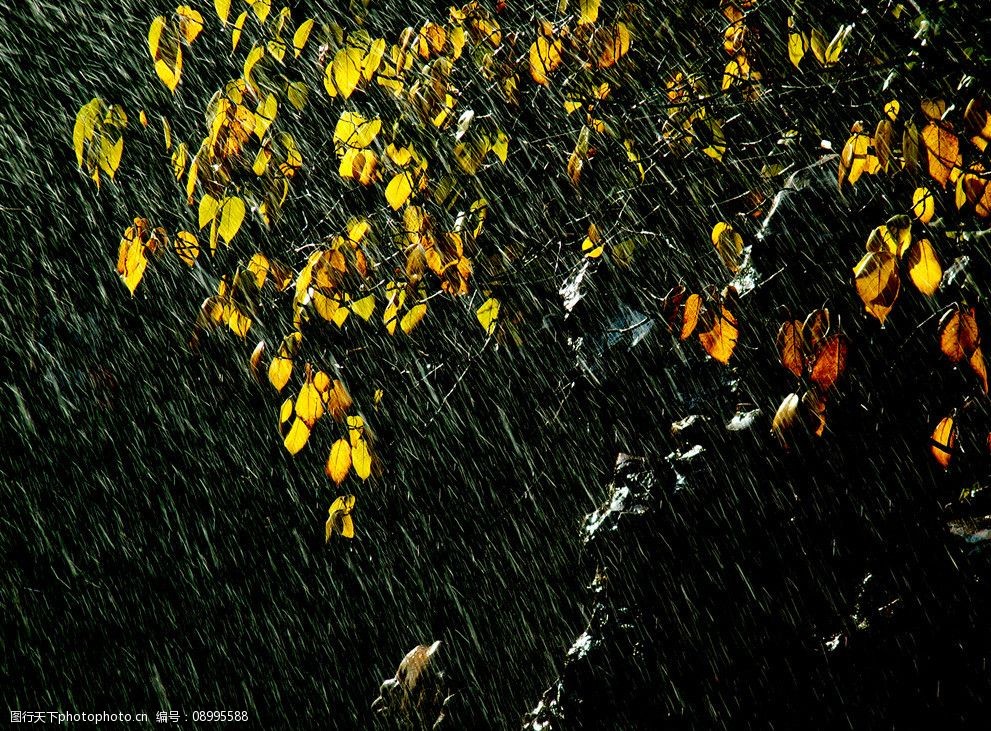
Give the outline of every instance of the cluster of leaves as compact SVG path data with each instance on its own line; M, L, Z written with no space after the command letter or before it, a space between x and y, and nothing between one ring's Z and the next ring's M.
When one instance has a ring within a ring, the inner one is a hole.
M776 343L781 365L807 386L786 396L778 408L772 423L772 430L786 449L798 433L803 429L822 437L826 426L826 408L829 396L846 368L850 342L842 332L834 332L829 310L824 308L811 312L803 322L796 320L785 321L778 331Z
M950 211L949 201L939 200L939 191L954 186L953 205L959 212L969 208L979 219L991 215L991 183L982 159L991 139L991 117L980 100L974 97L966 104L962 117L964 140L958 135L947 104L943 99L922 99L919 105L921 119L900 120L901 105L896 99L888 102L872 136L864 132L863 122L854 123L841 155L838 174L839 185L856 183L863 174L900 173L920 182L913 192L909 215L899 213L871 232L866 243L867 252L853 270L854 284L867 312L883 323L900 295L902 277L907 274L916 288L927 297L935 296L945 275L932 239L941 233L949 240L945 227L930 228L937 210ZM985 395L988 391L987 377L974 308L958 301L945 312L939 326L940 349L952 363L967 362L980 381ZM957 445L957 409L937 423L930 440L933 457L946 470ZM916 239L911 233L917 223L925 233ZM937 188L920 179L927 176Z
M618 101L636 81L637 43L651 43L639 5L624 6L607 19L596 0L581 0L573 12L535 18L530 38L503 28L496 14L474 1L386 38L361 21L349 29L308 18L296 26L287 7L272 14L270 0L249 0L231 24L232 0L216 0L215 9L235 52L246 33L256 35L237 77L222 85L205 106L205 134L199 143L175 145L170 168L214 257L221 241L242 259L202 304L193 336L224 327L243 338L268 305L291 301L291 332L277 332L275 348L259 341L249 361L280 394L295 376L300 390L280 405L279 426L284 445L293 456L303 449L321 417L328 412L342 433L330 445L325 472L339 486L351 475L366 481L380 470L372 434L323 348L310 345L331 324L345 332L363 332L379 319L388 336L411 336L437 301L469 302L486 337L502 342L518 317L505 280L519 250L506 242L485 255L487 216L501 193L487 183L544 133L544 118L517 140L511 115L528 113L524 101L560 100L569 129L559 171L575 192L588 185L594 157L615 150L636 186L660 158L696 158L709 165L724 161L729 149L721 103L730 96L747 104L764 99L763 75L756 67L762 48L758 6L749 0L722 0L722 50L730 58L714 80L679 58L665 69L644 113L660 120L651 155L641 154L640 135ZM970 101L959 123L942 101L922 101L920 118L906 118L896 100L887 103L872 135L856 123L839 159L839 186L882 174L908 176L916 183L911 205L869 234L866 255L854 270L854 284L867 312L884 324L907 276L924 296L935 297L943 275L933 221L948 183L956 184L955 206L987 217L991 199L981 157L991 137L991 119L977 99ZM244 230L272 230L304 165L292 122L314 105L313 91L322 88L320 103L335 105L332 143L339 184L363 210L350 209L343 230L278 258L246 244ZM823 309L780 326L778 348L781 362L800 382L775 415L773 430L787 446L800 423L819 436L825 432L826 406L845 368L849 342ZM706 355L728 365L740 336L738 290L733 282L725 286L674 287L661 301L659 316L676 338L686 340L696 333ZM79 164L99 184L100 170L113 177L121 162L126 116L122 107L95 99L80 110L73 138ZM173 238L138 218L121 241L117 270L133 296L151 256L172 249L188 267L209 267L195 234L180 229ZM180 90L184 52L207 24L198 11L183 6L151 23L148 40L156 74L173 94ZM816 27L807 32L782 17L781 33L796 71L807 73L807 49L823 71L844 64L853 26L843 24L830 43ZM628 268L636 245L632 237L616 236L590 215L578 257ZM733 224L720 220L709 233L715 251L730 276L746 276L750 250ZM335 500L327 526L349 537L353 495ZM979 338L964 335L957 352L983 380ZM512 114L485 113L491 97L474 104L470 95L481 86ZM966 333L967 303L957 303L958 325L940 330ZM172 151L171 128L163 116L167 149Z

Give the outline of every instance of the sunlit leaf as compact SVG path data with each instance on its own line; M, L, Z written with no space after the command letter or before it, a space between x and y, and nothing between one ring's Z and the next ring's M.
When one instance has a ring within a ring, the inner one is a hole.
M296 455L305 445L310 435L310 430L307 426L298 416L294 421L292 426L289 432L284 439L284 446L292 455Z
M176 234L175 241L175 251L187 266L193 267L199 253L198 240L194 234L186 231L180 231Z
M857 292L865 306L866 311L878 319L882 324L895 303L900 290L900 278L898 273L896 256L888 251L877 251L866 254L853 270Z
M954 363L958 363L964 360L969 360L980 346L981 340L974 308L963 309L959 307L955 307L944 315L939 324L939 335L941 351Z
M797 377L802 377L805 371L805 360L803 352L802 324L796 320L783 322L776 338L776 344L782 365Z
M240 228L245 216L245 203L237 196L225 198L221 206L220 222L218 228L219 234L228 245Z
M741 235L733 229L731 225L720 221L712 228L711 239L722 261L730 272L735 273L739 270L740 259L743 251L743 240Z
M935 200L931 191L923 187L915 188L913 195L913 212L917 220L924 224L928 224L931 220L935 212Z
M217 214L219 207L219 202L209 194L204 194L201 199L198 210L198 215L199 229L203 228L214 220Z
M352 463L356 474L364 481L368 479L371 473L371 468L372 458L367 441L363 435L357 442L352 445L351 452Z
M236 50L238 44L241 36L243 27L249 11L244 11L239 15L234 24L232 31L232 51Z
M710 320L708 328L699 332L699 339L706 352L714 359L727 365L738 340L738 324L735 318L725 306L720 306L718 314L714 312L710 314Z
M287 383L291 375L293 367L293 362L291 358L276 356L272 360L268 372L268 378L277 391L281 392Z
M202 15L196 10L186 5L182 5L177 8L176 12L180 20L180 31L187 43L192 44L204 27L204 23Z
M306 19L296 30L293 37L293 42L294 56L298 58L304 49L310 36L314 23L314 19Z
M358 300L351 302L349 308L353 312L367 322L372 316L375 309L375 296L370 294Z
M926 164L929 175L938 183L945 188L953 168L962 166L962 158L959 148L959 142L957 136L942 123L931 121L920 131L921 142L926 152Z
M394 210L398 210L409 198L412 192L412 186L411 177L408 172L403 171L394 176L386 188L385 194L387 202Z
M930 297L934 295L940 284L943 274L942 269L933 247L928 239L921 239L912 244L908 251L906 260L911 280L918 290L925 295Z
M683 307L683 314L682 323L679 332L679 339L683 341L690 337L695 330L698 322L702 304L702 299L699 294L693 293L688 296Z
M986 364L983 355L982 349L978 347L971 356L968 362L972 370L977 376L981 383L983 391L987 395L989 391L989 384Z
M811 380L819 386L824 392L832 387L845 370L849 345L846 337L841 334L833 334L825 339L820 346L814 358L811 370Z
M222 24L226 26L230 12L231 0L214 0L214 6L220 20L221 20Z
M580 14L578 21L579 24L586 24L593 23L597 20L599 10L600 0L578 0Z
M304 384L299 394L295 403L295 411L297 416L306 424L308 428L312 429L316 422L322 416L324 409L323 401L319 392L312 382Z
M597 258L602 255L604 248L599 231L597 226L594 223L589 225L588 234L582 244L582 251L587 258Z
M329 516L325 526L325 542L329 542L332 534L336 531L346 538L353 538L354 532L353 520L351 514L355 504L355 497L351 495L337 497L328 510Z
M937 424L930 439L930 449L933 456L944 470L948 468L956 447L956 430L954 418L950 416L941 419Z
M266 349L266 344L264 340L260 340L253 350L249 360L249 364L251 372L256 381L260 381L260 375L259 373L261 361Z
M345 99L349 98L354 91L361 79L361 72L363 56L361 50L353 47L347 47L340 50L335 56L332 63L333 82L338 93Z
M500 306L500 301L494 297L490 297L480 306L476 312L476 317L487 335L491 336L494 332L498 321Z
M339 439L332 445L325 468L325 474L338 485L342 483L351 467L351 447L347 440L343 439Z

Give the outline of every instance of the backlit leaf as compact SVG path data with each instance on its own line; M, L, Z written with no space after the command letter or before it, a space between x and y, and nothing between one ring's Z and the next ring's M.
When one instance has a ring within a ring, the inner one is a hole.
M500 301L494 297L490 297L480 306L476 312L476 317L487 335L493 335L498 321L500 306Z
M299 57L304 49L310 36L314 23L314 19L306 19L296 30L293 37L293 42L294 56Z
M325 474L338 485L342 483L351 467L351 447L347 440L343 439L339 439L332 445L325 468Z
M783 322L777 335L776 342L782 365L797 377L801 377L805 371L805 359L803 353L802 324L796 320Z
M714 227L711 233L711 239L722 261L730 272L735 273L739 270L740 257L743 251L743 240L741 235L735 231L731 225L720 221Z
M291 454L295 455L305 446L310 434L310 430L307 426L298 416L294 421L292 426L289 432L284 439L284 445Z
M966 359L969 360L980 346L980 335L973 307L966 310L956 307L945 314L939 324L940 349L954 363L958 363Z
M340 50L335 56L332 63L333 82L338 93L345 99L349 98L356 88L361 78L361 71L363 58L361 50L353 47L347 47Z
M175 241L175 251L187 266L193 267L197 258L199 253L198 241L195 235L186 231L180 231L176 234Z
M308 428L312 429L316 422L323 415L324 409L323 401L320 393L311 381L303 386L299 394L295 403L295 411L298 417L306 424Z
M949 416L941 419L937 424L930 439L930 449L933 456L944 470L948 468L956 447L956 430L953 416Z
M357 443L352 445L351 452L351 456L352 462L355 472L363 481L368 479L371 473L371 464L372 460L367 441L363 436Z
M931 220L935 212L935 200L931 191L923 187L915 188L913 195L913 212L917 220L924 224L928 224Z
M912 244L908 252L906 262L908 267L911 280L918 290L925 295L930 297L934 295L940 284L943 272L935 251L928 239L921 239Z
M412 192L412 185L410 174L404 171L395 175L387 186L385 193L386 199L389 204L394 210L398 210L408 199Z
M325 526L325 542L329 542L332 534L336 531L346 538L353 538L354 534L353 520L350 514L355 506L355 497L351 495L337 497L328 510L329 516Z
M714 359L727 365L738 340L738 324L734 316L724 306L720 306L718 314L712 312L711 323L707 329L699 333L700 342L707 353Z
M238 231L245 217L245 203L238 197L227 197L222 203L220 220L218 230L220 235L228 245Z
M848 348L847 338L841 334L832 334L822 343L814 359L811 371L811 380L817 384L824 392L833 386L845 369L847 360Z
M291 375L293 367L293 359L280 356L275 356L272 360L268 372L268 378L277 391L281 392L287 383Z
M900 290L900 280L897 267L897 257L888 251L877 251L866 254L853 270L857 292L865 306L866 311L878 319L882 324L895 303Z
M926 152L926 164L929 175L944 188L949 179L953 168L962 166L962 158L959 148L959 142L957 136L942 123L931 121L920 131L921 142Z

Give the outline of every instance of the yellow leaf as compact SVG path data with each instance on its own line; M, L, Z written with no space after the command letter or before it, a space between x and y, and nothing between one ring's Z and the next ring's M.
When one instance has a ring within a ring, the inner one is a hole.
M370 294L363 298L355 301L350 304L350 310L367 322L374 313L375 305L375 296Z
M366 439L362 437L351 447L351 456L352 462L355 472L362 481L369 479L371 471L371 455Z
M175 251L187 266L193 267L197 258L199 253L198 242L195 235L186 231L180 231L176 234Z
M257 288L261 289L267 277L270 267L268 259L263 253L257 253L252 256L247 267L248 271L253 274Z
M882 324L895 303L900 290L900 280L898 272L896 256L888 251L881 250L867 253L854 269L855 286L867 312L877 318Z
M580 17L578 21L579 25L593 23L597 20L599 10L600 0L579 0Z
M181 143L176 149L172 156L171 163L174 177L177 181L181 179L184 173L188 158L188 152L185 143Z
M400 326L404 333L410 334L415 327L421 322L427 311L427 305L425 301L421 301L410 308L403 316L400 321Z
M265 23L271 9L271 0L247 0L255 14L261 24Z
M365 428L363 418L359 415L354 416L348 416L346 419L350 442L353 448L364 438L364 432Z
M149 50L153 60L157 74L170 91L174 92L179 82L182 64L182 56L180 42L180 31L176 24L167 22L162 15L153 20L149 29L148 38Z
M953 417L948 417L941 418L933 432L930 441L930 449L933 456L944 470L948 468L955 450L956 440L956 430Z
M918 290L925 295L930 297L934 295L940 284L943 274L942 269L933 247L927 239L922 239L915 242L908 250L907 263L911 280Z
M529 68L532 79L538 84L547 85L547 76L560 66L562 60L561 56L562 44L560 40L553 40L541 34L531 46L529 54Z
M935 212L935 200L931 191L924 187L915 188L913 195L913 211L916 218L923 224L928 224L931 220Z
M310 434L310 430L307 426L298 416L294 421L292 427L284 440L284 445L291 454L295 455L305 446Z
M408 199L412 192L412 181L409 173L404 171L397 174L386 187L385 195L388 203L394 210L398 210Z
M340 155L345 148L362 149L367 148L374 140L381 128L381 120L377 118L372 120L366 120L358 113L346 111L341 116L335 128L334 137L335 147Z
M104 116L104 102L98 98L94 98L88 103L82 106L77 114L73 134L73 140L78 166L82 168L85 143L92 140L98 126L102 125Z
M272 360L268 372L269 381L280 393L287 383L291 375L293 367L293 362L291 358L280 356L275 356Z
M379 38L372 42L367 53L362 61L362 76L366 81L370 81L380 66L386 47L386 43L384 38Z
M355 503L355 498L352 494L346 496L338 497L330 507L328 512L329 516L325 528L325 541L329 542L331 536L335 530L346 538L353 538L354 534L353 520L350 515Z
M720 314L713 317L711 327L706 331L699 333L699 338L703 347L712 358L727 365L738 339L738 331L736 318L724 307L720 305Z
M304 49L312 30L314 23L314 19L307 19L298 27L293 36L293 42L294 56L299 57Z
M232 52L236 50L238 44L241 36L243 27L247 17L248 11L244 11L239 15L234 24L232 31Z
M500 301L493 297L489 297L476 312L476 317L483 328L486 334L490 336L494 333L498 320L500 308Z
M245 338L252 322L252 320L235 307L232 307L228 318L228 325L231 330L240 337Z
M202 30L204 26L202 15L196 10L188 6L182 5L177 8L176 12L180 20L180 31L188 44L192 44Z
M582 250L587 258L597 258L602 255L604 248L597 226L594 224L590 224L587 235L582 244Z
M789 16L787 21L788 25L788 44L789 60L797 69L809 47L809 41L806 35L804 34L795 27L794 18Z
M264 101L260 102L256 111L254 129L254 133L260 141L263 139L265 133L277 116L278 108L277 100L273 94L268 94Z
M730 272L735 273L739 270L740 258L743 251L743 240L741 235L733 229L732 225L719 221L714 227L711 233L711 240L724 264Z
M323 401L319 391L313 383L309 382L303 386L297 398L295 405L295 410L298 417L311 429L319 418L323 415L324 410Z
M200 201L198 212L199 229L203 228L215 219L219 206L218 201L209 194L204 194Z
M361 50L353 47L345 47L336 54L332 63L333 69L333 81L337 90L345 99L349 98L357 86L361 78L362 56Z
M295 81L288 84L286 94L288 100L297 110L302 111L306 104L308 96L309 90L305 82L299 81Z
M231 0L214 0L215 9L222 24L226 26L229 15L231 3Z
M238 231L245 217L245 203L238 197L229 197L224 199L222 206L220 221L218 230L220 235L228 245Z
M338 439L332 446L330 451L328 460L325 468L325 472L329 478L339 485L343 482L351 466L351 446L345 439Z

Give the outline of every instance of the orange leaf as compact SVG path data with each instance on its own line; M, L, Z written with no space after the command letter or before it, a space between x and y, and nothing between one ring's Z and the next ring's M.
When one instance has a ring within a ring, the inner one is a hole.
M795 320L784 322L779 330L776 340L776 344L779 352L782 365L797 377L801 377L805 370L805 362L802 344L802 324Z
M935 428L930 439L930 447L932 455L945 471L948 467L955 449L956 441L956 430L953 417L943 417Z
M832 387L845 369L848 351L848 343L846 337L840 334L834 334L826 339L822 344L812 366L811 379L825 391Z

